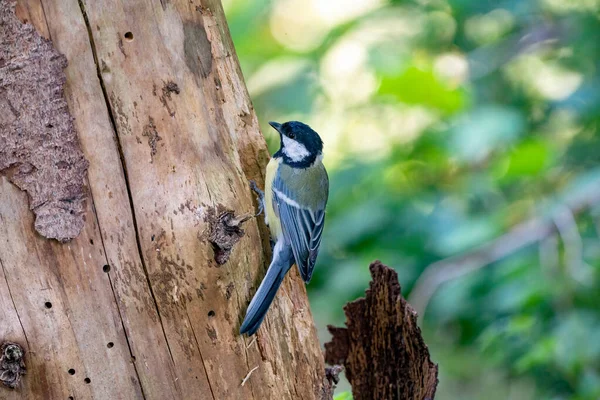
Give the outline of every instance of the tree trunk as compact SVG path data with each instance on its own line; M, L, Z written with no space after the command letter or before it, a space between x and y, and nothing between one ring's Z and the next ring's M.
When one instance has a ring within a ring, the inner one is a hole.
M27 372L15 390L0 386L1 399L312 399L317 397L324 380L324 366L303 283L295 269L286 279L255 341L238 333L249 300L259 284L269 260L268 235L261 218L240 222L242 216L253 213L257 206L247 180L261 181L268 156L242 77L220 2L211 0L78 0L19 0L16 17L35 26L27 36L0 25L0 43L7 49L28 39L24 50L38 55L45 42L38 34L53 40L51 45L66 57L64 95L73 121L58 119L55 108L41 119L36 111L60 105L45 98L44 72L11 83L11 74L26 73L29 60L23 54L0 61L0 122L0 197L0 342L16 342L24 347ZM62 143L56 129L67 131L72 123L89 168L83 185L75 180L85 174L86 161L73 159L78 153ZM0 13L13 7L0 0ZM73 155L63 166L56 160ZM72 197L62 196L58 184ZM29 99L37 94L42 103Z

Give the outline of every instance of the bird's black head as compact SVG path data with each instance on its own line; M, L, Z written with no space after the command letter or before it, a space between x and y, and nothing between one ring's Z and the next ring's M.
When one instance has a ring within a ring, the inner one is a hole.
M317 158L322 155L323 143L319 135L306 124L296 121L291 121L281 124L274 122L269 122L270 125L279 132L281 141L281 146L275 156L283 158L284 163L297 168L305 168L313 164Z

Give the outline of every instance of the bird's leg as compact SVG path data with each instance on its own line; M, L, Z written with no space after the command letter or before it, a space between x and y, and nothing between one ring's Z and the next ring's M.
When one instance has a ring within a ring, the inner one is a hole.
M248 182L250 183L250 187L257 195L257 201L259 205L259 208L258 213L255 214L255 217L259 216L263 211L265 206L264 201L264 192L258 188L258 187L255 181L251 180Z
M258 217L264 210L265 205L264 200L264 192L260 189L258 187L255 181L249 179L250 187L257 195L257 201L259 205L259 209L258 213L255 214L255 217ZM269 238L270 245L271 249L271 252L273 252L276 242L271 238Z

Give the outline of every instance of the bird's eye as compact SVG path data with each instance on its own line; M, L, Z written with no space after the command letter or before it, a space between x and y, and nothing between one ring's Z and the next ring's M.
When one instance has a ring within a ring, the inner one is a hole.
M293 133L289 133L288 136L290 139L294 139L295 138L295 134Z

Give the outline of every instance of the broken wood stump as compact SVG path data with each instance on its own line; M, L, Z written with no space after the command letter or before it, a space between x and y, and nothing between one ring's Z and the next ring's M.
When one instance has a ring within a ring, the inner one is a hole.
M398 400L433 400L438 382L438 366L431 361L428 349L417 325L417 314L401 295L401 290L396 271L375 260L370 266L372 279L364 297L349 303L344 307L346 318L346 328L328 326L333 336L331 341L325 344L325 360L329 365L341 364L345 366L346 375L352 386L353 399L358 400L375 399Z

